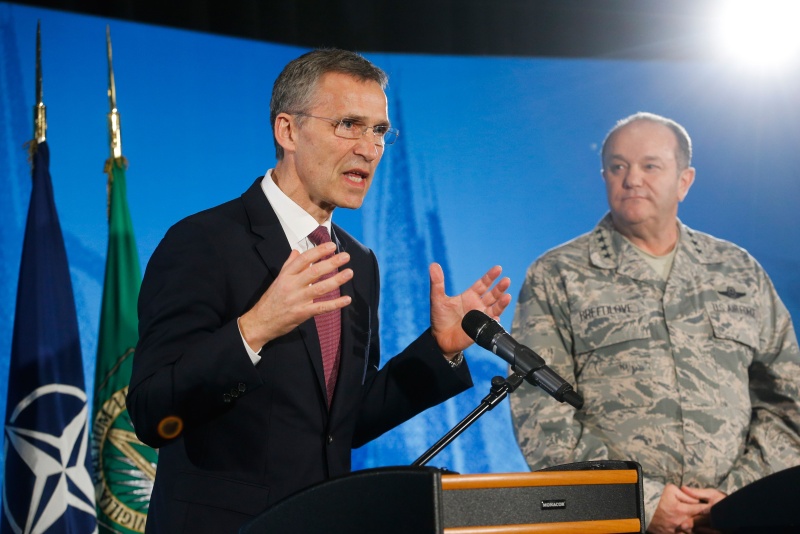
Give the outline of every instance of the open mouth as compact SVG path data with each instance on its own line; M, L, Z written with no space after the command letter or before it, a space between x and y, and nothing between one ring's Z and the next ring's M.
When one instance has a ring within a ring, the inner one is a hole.
M364 172L356 170L352 170L344 173L344 174L349 181L359 184L363 182L368 176L368 174Z

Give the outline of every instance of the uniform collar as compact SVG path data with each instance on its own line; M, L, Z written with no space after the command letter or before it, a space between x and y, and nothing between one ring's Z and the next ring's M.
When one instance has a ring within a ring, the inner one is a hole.
M629 242L615 229L609 211L598 223L590 235L589 246L589 260L597 268L608 269L627 270L629 264L639 263L632 256L638 256ZM678 220L679 238L676 259L680 254L685 253L696 263L705 264L718 263L723 260L714 246L710 236L693 230Z

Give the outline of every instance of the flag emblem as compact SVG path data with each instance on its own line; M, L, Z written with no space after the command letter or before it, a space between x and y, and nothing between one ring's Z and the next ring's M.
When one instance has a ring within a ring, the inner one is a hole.
M11 413L5 428L6 438L6 458L16 457L15 480L24 481L24 486L34 488L29 498L9 500L8 484L4 484L3 501L5 516L13 531L18 534L43 532L56 523L71 507L94 516L94 488L85 461L88 446L87 425L88 410L86 393L80 388L64 384L49 384L36 389L20 401ZM42 427L41 413L54 414L47 426Z
M92 435L93 457L96 462L94 471L96 476L95 486L97 505L115 524L115 528L123 527L133 532L143 533L156 470L157 452L140 442L136 436L126 408L125 400L127 395L127 386L112 394L103 404L95 416Z

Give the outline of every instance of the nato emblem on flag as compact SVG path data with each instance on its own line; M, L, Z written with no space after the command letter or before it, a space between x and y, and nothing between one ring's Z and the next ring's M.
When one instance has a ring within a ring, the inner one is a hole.
M33 185L22 252L9 372L9 382L4 444L5 462L1 532L21 534L52 533L93 533L97 531L89 449L88 414L76 311L63 238L55 207L49 168L49 152L46 141L36 147L33 159Z

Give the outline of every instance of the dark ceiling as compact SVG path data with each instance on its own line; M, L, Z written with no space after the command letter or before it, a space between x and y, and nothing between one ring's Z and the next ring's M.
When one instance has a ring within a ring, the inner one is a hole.
M236 0L22 0L17 3L153 24L309 47L332 46L367 52L387 52L480 55L618 58L627 59L695 59L709 57L708 28L716 0L371 0L284 0L280 1Z

